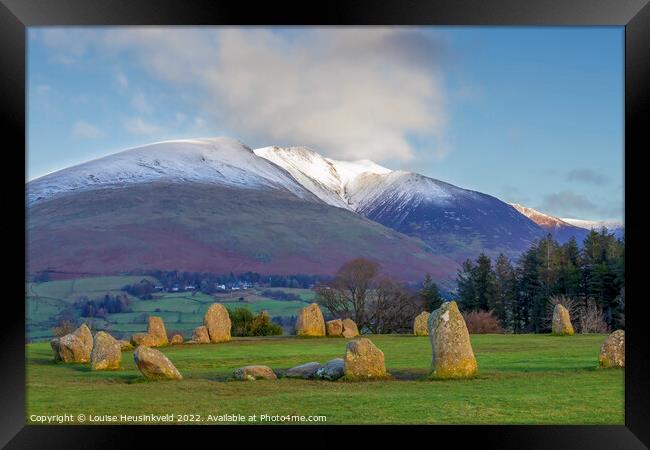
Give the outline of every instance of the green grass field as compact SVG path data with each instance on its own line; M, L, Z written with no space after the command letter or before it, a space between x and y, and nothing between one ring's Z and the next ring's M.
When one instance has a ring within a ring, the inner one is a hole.
M624 370L597 368L597 356L605 335L578 335L571 337L555 337L548 335L472 335L472 343L481 373L473 380L426 381L432 349L427 338L402 335L368 336L385 353L386 365L395 380L356 383L283 379L246 382L230 380L233 369L250 364L265 364L279 373L292 366L311 361L323 362L343 355L347 341L339 338L300 338L292 337L238 338L226 344L181 345L161 349L185 377L183 381L151 382L143 379L134 364L132 352L123 353L123 369L113 372L91 372L88 365L55 364L48 343L27 344L27 422L31 415L65 414L84 415L190 414L199 415L204 424L209 415L236 414L325 415L329 424L624 424Z
M130 295L132 313L109 314L106 320L96 319L78 318L80 322L91 323L96 330L105 330L117 337L127 337L135 332L146 331L148 314L162 317L169 331L179 332L189 339L194 328L202 324L204 315L210 305L215 302L221 302L228 308L246 307L255 313L265 310L272 316L288 317L297 314L298 310L313 301L315 293L308 289L286 288L270 288L298 295L303 301L285 301L264 297L261 293L264 289L251 289L213 296L197 292L171 292L155 294L155 300L142 300ZM128 284L133 284L145 278L155 284L159 283L155 278L144 276L107 276L26 284L26 301L27 335L30 340L44 340L52 338L52 330L57 322L56 318L79 297L85 296L91 299L99 298L108 293L115 294L122 293L121 288Z

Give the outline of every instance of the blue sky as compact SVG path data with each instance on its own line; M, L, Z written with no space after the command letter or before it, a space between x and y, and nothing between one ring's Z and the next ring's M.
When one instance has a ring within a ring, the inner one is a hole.
M620 27L552 28L439 27L421 28L227 28L197 28L29 28L28 55L28 128L27 179L138 145L167 139L224 135L235 137L253 148L269 145L306 145L337 159L371 159L393 169L410 170L562 217L623 220L624 30Z

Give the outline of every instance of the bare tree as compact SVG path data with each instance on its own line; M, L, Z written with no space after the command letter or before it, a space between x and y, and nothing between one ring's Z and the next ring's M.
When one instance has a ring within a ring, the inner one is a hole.
M361 327L367 324L366 311L366 304L379 270L379 263L363 258L358 258L343 264L336 274L334 280L316 287L317 297L317 302L329 310L334 317L351 318Z
M387 276L382 276L378 281L370 296L367 308L367 315L368 319L367 326L370 331L375 334L401 333L412 330L413 320L416 315L420 313L423 307L423 301L417 294L410 291Z
M345 263L338 271L335 278L330 282L319 285L315 288L317 293L316 301L328 310L332 316L339 318L353 318L360 330L367 330L373 333L385 333L402 332L411 329L413 319L422 310L422 300L415 294L396 282L386 275L380 275L380 266L376 263L366 259L360 258Z

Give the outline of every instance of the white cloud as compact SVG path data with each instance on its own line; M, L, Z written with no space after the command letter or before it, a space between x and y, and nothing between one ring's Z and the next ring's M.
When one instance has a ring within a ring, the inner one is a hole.
M358 28L321 28L285 29L282 33L266 28L173 28L144 27L140 28L111 28L88 40L109 54L129 53L155 78L177 85L180 93L188 87L198 92L196 105L207 120L244 141L264 145L309 145L335 158L358 158L408 160L416 154L408 136L428 138L438 144L432 154L439 157L449 150L444 133L445 126L444 87L438 66L443 56L443 46L433 36L411 28L386 27ZM153 129L143 122L131 125L133 129ZM62 45L62 36L57 36L56 43ZM76 53L83 53L84 48L77 48Z
M124 90L128 88L129 84L128 78L123 72L118 70L116 73L116 80L119 87Z
M104 136L104 133L100 129L93 125L87 122L81 120L74 123L72 129L72 133L74 137L85 139L96 139Z
M123 123L124 127L129 133L143 135L151 135L160 132L162 129L158 126L154 124L148 122L144 120L140 117L132 117L124 120Z
M131 104L137 112L147 114L152 114L153 109L142 92L136 92L133 96Z

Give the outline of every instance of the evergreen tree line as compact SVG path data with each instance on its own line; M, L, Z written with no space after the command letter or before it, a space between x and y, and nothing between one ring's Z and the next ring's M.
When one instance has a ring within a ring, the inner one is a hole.
M475 261L466 260L459 271L457 279L457 295L460 308L464 311L491 311L496 316L504 330L516 333L539 333L549 331L549 311L553 301L561 296L568 298L585 308L595 305L599 308L609 329L624 328L624 239L618 239L606 229L598 231L592 230L585 239L581 249L574 238L561 245L549 235L545 238L535 241L529 249L523 253L515 264L503 254L499 255L494 263L487 255L481 254Z

